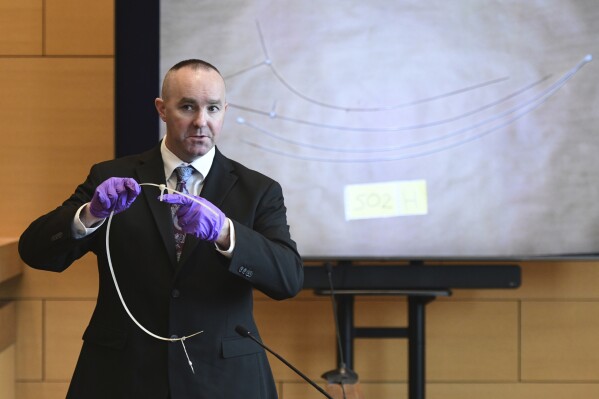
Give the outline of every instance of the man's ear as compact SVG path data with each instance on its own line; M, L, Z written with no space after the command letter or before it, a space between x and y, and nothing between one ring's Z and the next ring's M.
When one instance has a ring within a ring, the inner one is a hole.
M163 121L166 121L165 108L165 104L162 98L156 98L155 101L155 106L158 113L160 117Z

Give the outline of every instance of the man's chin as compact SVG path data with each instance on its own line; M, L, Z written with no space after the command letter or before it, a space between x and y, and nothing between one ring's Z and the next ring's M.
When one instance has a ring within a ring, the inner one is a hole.
M212 144L205 144L205 143L201 145L195 145L189 148L186 152L186 154L189 158L196 159L203 156L207 153L212 149L214 145Z

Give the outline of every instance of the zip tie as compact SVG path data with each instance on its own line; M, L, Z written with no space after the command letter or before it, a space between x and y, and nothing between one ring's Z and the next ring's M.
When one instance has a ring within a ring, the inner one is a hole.
M191 369L193 374L195 374L195 373L192 362L190 359L185 346L184 342L187 337L183 337L180 341L181 341L182 346L188 361L188 363Z
M204 203L200 202L197 198L193 196L173 189L167 188L165 184L144 183L140 183L139 186L152 186L156 187L160 189L160 201L163 202L163 196L165 191L172 192L178 194L187 198L195 202L203 207L209 211L215 216L219 216L219 214L211 208Z
M125 311L133 322L143 331L154 338L165 341L172 342L180 341L181 342L190 367L193 373L195 374L192 363L190 359L183 340L196 336L204 331L202 330L180 338L169 338L158 335L150 331L141 324L133 315L127 306L121 292L116 278L111 258L109 240L111 224L114 214L114 210L110 213L107 224L105 244L106 246L107 259L112 278L118 295ZM166 187L164 184L159 185L150 183L142 183L141 185L157 186L161 191L160 199L161 201ZM211 211L214 212L209 208L192 197L182 193L172 190L172 191L185 196L204 206Z

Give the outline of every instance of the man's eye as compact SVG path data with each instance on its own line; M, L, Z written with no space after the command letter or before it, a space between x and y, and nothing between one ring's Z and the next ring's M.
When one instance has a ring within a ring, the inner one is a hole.
M193 106L191 105L182 105L181 108L182 110L187 111L191 111L193 110Z
M217 112L221 109L217 106L211 106L208 108L210 112Z

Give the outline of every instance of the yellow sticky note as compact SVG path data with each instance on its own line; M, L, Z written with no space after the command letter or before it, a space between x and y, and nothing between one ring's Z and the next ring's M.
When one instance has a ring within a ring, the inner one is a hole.
M345 214L346 220L381 218L414 215L425 215L428 211L427 198L426 181L422 180L411 180L407 181L398 181L378 183L347 185L344 192Z

